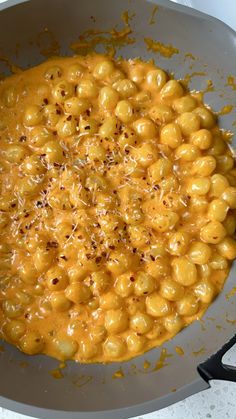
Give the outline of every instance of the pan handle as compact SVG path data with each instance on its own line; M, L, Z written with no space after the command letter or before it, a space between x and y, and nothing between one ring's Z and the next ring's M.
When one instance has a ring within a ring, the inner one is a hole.
M214 354L204 362L198 365L197 369L202 378L207 382L212 379L217 379L231 381L236 382L236 367L227 365L222 363L222 358L227 351L236 343L236 335L234 335L218 352Z

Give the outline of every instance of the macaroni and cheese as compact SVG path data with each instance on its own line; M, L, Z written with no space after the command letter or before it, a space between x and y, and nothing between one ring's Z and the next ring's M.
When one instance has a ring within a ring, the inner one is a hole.
M233 237L236 225L236 171L233 157L224 134L218 127L215 115L204 105L196 92L189 92L181 84L151 62L115 60L102 55L92 54L85 57L60 58L47 61L40 65L7 78L0 83L0 336L29 355L43 353L61 360L72 359L82 362L98 362L119 361L133 357L158 345L169 339L194 320L199 318L220 291L228 274L231 262L236 256L236 243Z

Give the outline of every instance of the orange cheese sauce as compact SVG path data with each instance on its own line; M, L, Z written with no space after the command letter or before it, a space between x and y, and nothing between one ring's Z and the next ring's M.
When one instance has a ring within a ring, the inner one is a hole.
M150 50L153 52L158 53L163 56L167 58L171 58L173 56L171 55L178 54L179 52L179 50L171 45L166 45L158 41L155 41L150 38L144 38L144 40L146 44L147 50L150 51Z
M215 117L197 96L152 63L138 60L114 60L105 56L93 54L84 57L60 58L52 60L8 78L0 82L0 265L0 337L11 343L27 354L43 353L61 360L72 359L82 362L103 362L120 361L134 357L160 344L176 335L181 329L200 317L222 288L229 271L231 261L236 257L236 244L232 237L235 231L236 185L236 173L233 158Z
M218 115L225 115L231 113L233 109L233 105L225 105L218 113Z

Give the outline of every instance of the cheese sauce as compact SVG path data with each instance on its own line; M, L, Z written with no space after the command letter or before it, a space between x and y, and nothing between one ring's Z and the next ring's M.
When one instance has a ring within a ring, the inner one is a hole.
M0 336L27 354L43 353L61 360L72 359L82 362L108 362L129 359L163 343L193 321L199 318L220 291L229 272L230 262L236 255L236 244L232 237L235 231L236 175L233 158L223 134L217 125L216 117L201 101L198 95L187 91L180 82L170 79L166 73L151 62L115 60L102 55L92 54L85 57L57 58L5 79L0 85L0 283Z

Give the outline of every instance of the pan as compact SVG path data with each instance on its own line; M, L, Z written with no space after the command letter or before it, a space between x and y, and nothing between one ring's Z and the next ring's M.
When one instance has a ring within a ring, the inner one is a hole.
M232 290L235 285L235 264L223 290L208 310L201 321L196 322L184 330L161 348L155 349L133 360L120 364L112 363L108 365L93 364L82 365L69 361L64 369L58 369L58 362L46 356L26 356L13 347L4 343L1 345L0 364L1 375L0 384L0 405L5 408L28 415L48 419L59 418L125 418L150 412L167 406L200 391L208 389L210 379L220 379L236 381L236 368L222 364L222 356L236 341L235 329L236 319L236 299ZM56 54L73 55L70 46L86 29L102 29L107 37L111 28L125 29L132 42L117 41L116 54L126 58L140 56L144 60L153 58L159 66L174 74L176 79L183 79L187 72L191 89L205 90L205 101L217 112L226 105L235 105L235 87L233 75L236 67L236 33L221 22L199 12L162 0L155 2L140 0L86 0L33 0L21 3L10 0L1 6L0 19L0 52L1 72L7 74L10 63L23 68L37 64L44 59L48 41L56 48ZM219 117L219 124L225 129L235 130L236 112L229 113ZM167 47L157 53L148 39L158 41Z

